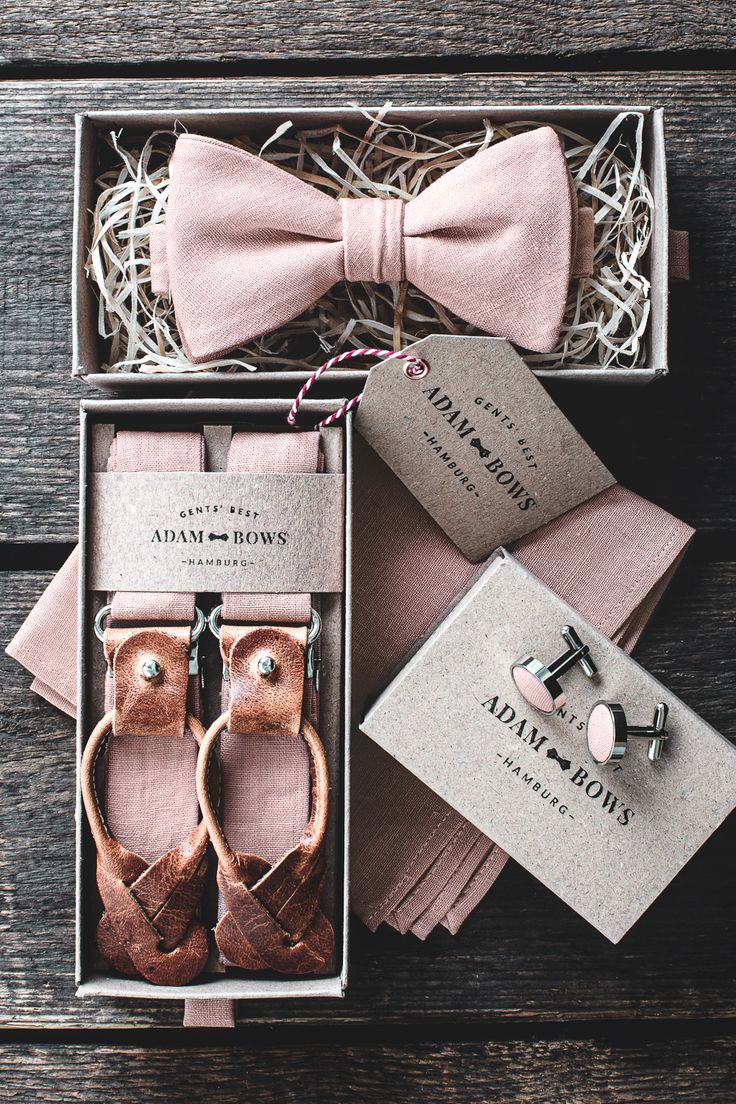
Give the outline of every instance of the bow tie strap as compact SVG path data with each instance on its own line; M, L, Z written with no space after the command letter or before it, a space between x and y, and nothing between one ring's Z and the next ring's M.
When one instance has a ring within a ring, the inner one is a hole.
M472 325L535 352L551 352L559 337L571 276L592 271L592 212L579 213L573 184L558 135L548 126L495 143L444 174L410 200L362 198L334 199L287 172L233 145L191 134L179 137L171 161L171 182L166 223L151 230L151 281L154 294L171 294L183 347L194 364L214 359L296 318L343 280L392 284L404 280Z

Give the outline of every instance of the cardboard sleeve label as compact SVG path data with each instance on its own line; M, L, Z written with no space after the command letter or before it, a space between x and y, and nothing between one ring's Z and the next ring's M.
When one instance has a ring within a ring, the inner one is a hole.
M506 553L499 553L370 709L360 728L612 941L617 942L736 806L736 748ZM588 646L600 673L591 681L576 667L565 675L566 704L550 717L537 712L521 697L511 677L510 665L529 652L547 663L565 650L559 629L570 624ZM646 741L631 740L626 756L616 766L595 764L586 745L586 719L598 700L622 703L630 724L651 724L655 703L666 703L668 740L662 760L649 762Z
M329 593L343 590L345 482L342 474L310 473L249 474L243 473L122 473L96 472L90 476L89 505L88 589L97 590L276 593Z
M470 561L479 561L498 547L535 529L617 482L566 418L508 342L494 338L433 335L418 342L405 350L426 361L430 372L421 379L409 379L404 372L402 361L388 359L371 370L356 418L355 427L394 472Z

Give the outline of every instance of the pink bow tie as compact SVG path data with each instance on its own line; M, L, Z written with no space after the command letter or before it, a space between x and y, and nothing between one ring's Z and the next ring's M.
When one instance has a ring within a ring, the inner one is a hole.
M151 229L151 278L154 294L171 294L184 350L195 364L214 359L299 316L340 281L409 282L474 326L536 352L551 351L558 338L571 275L588 272L592 264L593 224L590 208L577 208L574 189L558 136L548 126L499 142L450 170L410 201L368 198L336 200L281 169L232 145L194 134L179 137L171 161L171 183L166 223Z

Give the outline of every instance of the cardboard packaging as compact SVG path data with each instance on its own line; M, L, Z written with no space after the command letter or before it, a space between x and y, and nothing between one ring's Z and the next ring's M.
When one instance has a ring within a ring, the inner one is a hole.
M72 288L73 337L73 374L106 391L151 391L155 388L204 386L216 393L230 393L247 379L249 393L294 395L309 373L291 372L226 373L198 372L148 375L101 372L102 343L97 331L97 300L84 268L89 248L98 144L101 134L122 128L144 132L172 128L179 123L188 130L223 138L245 133L267 139L283 121L291 120L297 128L320 128L338 121L348 127L365 125L365 116L355 108L291 108L287 106L280 109L155 111L92 111L76 115L75 200ZM390 118L412 126L433 122L449 131L477 126L485 116L502 123L518 120L531 120L561 124L586 132L594 130L600 134L619 112L636 111L645 117L645 167L650 179L654 201L653 232L648 254L648 277L652 286L645 367L599 370L571 365L561 370L538 370L539 377L630 384L645 384L667 373L668 247L668 212L663 109L630 105L489 105L463 106L398 107L391 110ZM320 384L322 394L352 394L361 388L368 372L334 370Z
M274 974L251 977L243 971L218 972L216 956L211 957L209 971L187 986L158 986L141 979L114 975L99 957L95 943L95 928L100 909L95 880L96 854L82 804L78 778L76 809L76 983L79 996L132 997L139 999L226 999L340 997L345 993L348 975L349 822L350 660L350 607L351 421L323 432L326 484L334 489L340 475L340 495L327 493L326 519L339 524L335 542L343 557L344 570L324 569L330 558L315 553L311 560L298 551L311 579L324 578L320 601L322 621L321 654L320 734L327 755L331 790L327 850L327 867L323 903L335 931L334 957L323 973L297 978ZM111 517L109 501L100 516L94 495L104 471L114 428L203 428L208 456L223 460L207 465L217 470L204 478L223 481L218 493L223 497L233 477L216 474L223 467L231 428L267 431L284 427L289 400L267 399L117 399L85 400L81 405L80 500L80 561L77 755L79 764L87 738L104 711L105 660L92 627L97 610L107 601L106 591L89 589L91 581L108 586L108 568L95 563L95 550L102 548L110 563L121 562L131 584L130 563L136 559L142 570L141 541L121 542L114 536L102 539L100 529ZM222 665L214 639L205 649L203 704L207 721L219 715ZM229 570L227 590L273 590L273 579L260 572L260 586L249 569L238 582ZM306 402L308 424L313 424L330 411L329 404ZM278 486L271 508L283 509ZM206 596L213 606L219 592L214 585ZM129 514L130 503L120 507ZM234 476L248 482L250 476Z
M736 806L736 748L508 554L500 549L438 627L430 634L366 714L360 728L614 943L618 942ZM553 714L538 713L520 694L511 676L511 665L530 653L548 664L562 652L561 627L572 626L589 649L599 674L591 680L577 666L562 681L568 700ZM621 703L630 725L650 725L658 702L668 707L664 756L654 763L647 758L647 741L631 738L624 758L616 764L598 765L590 754L586 739L586 719L597 701Z

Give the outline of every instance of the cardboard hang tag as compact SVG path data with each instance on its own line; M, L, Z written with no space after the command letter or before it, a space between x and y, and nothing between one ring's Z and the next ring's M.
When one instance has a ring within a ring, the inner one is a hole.
M406 486L467 558L475 562L487 557L498 545L513 541L575 507L616 482L508 342L497 338L431 335L404 350L425 361L430 370L423 378L409 378L400 359L387 359L371 370L355 421L356 429Z

